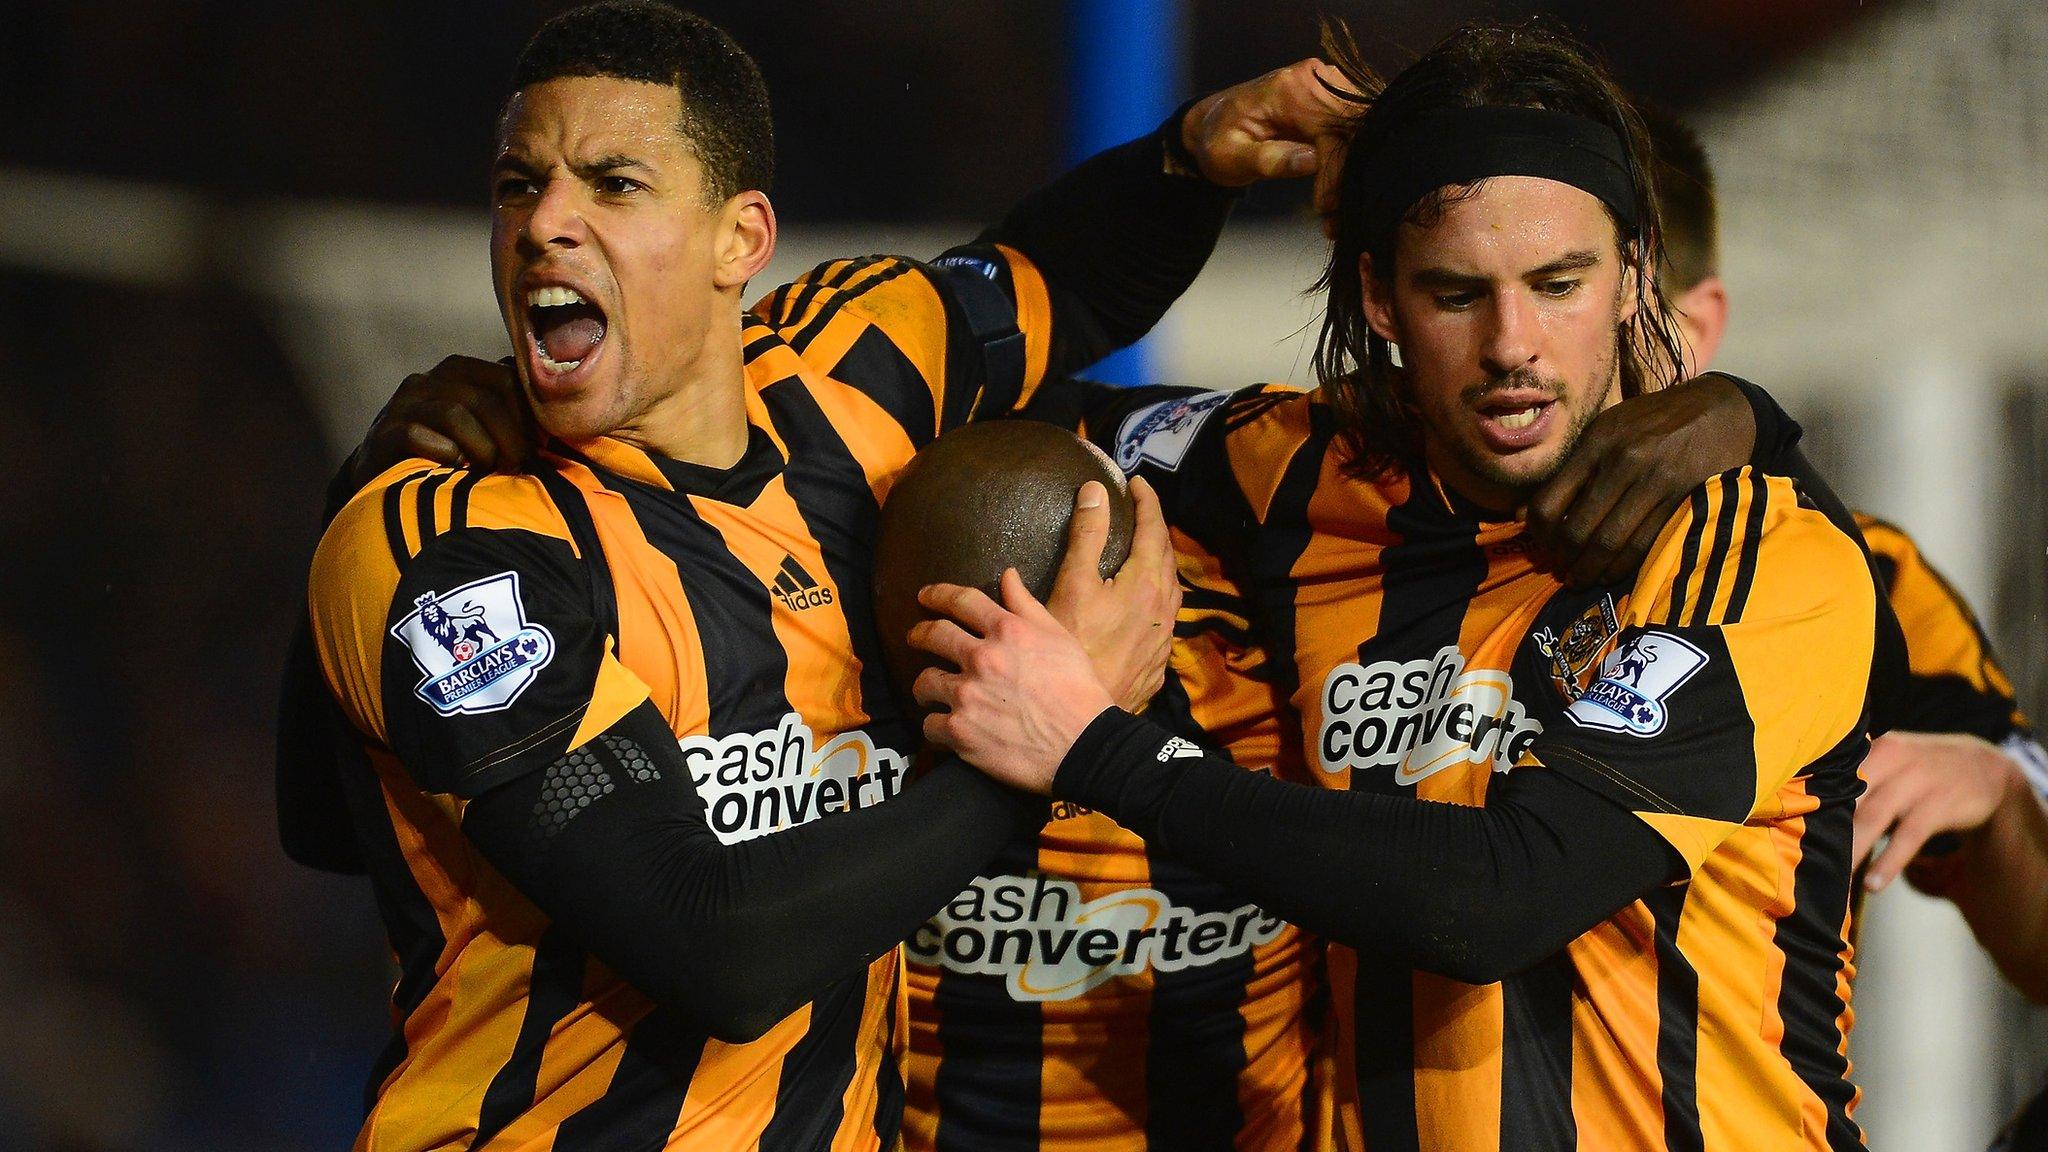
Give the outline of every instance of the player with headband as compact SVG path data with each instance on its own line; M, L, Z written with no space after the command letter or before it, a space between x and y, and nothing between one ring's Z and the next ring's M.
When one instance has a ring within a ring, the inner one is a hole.
M1848 858L1874 668L1894 672L1896 635L1846 516L1822 487L1743 467L1712 478L1668 521L1641 570L1572 589L1533 560L1516 513L1602 409L1675 376L1679 356L1653 276L1659 243L1642 127L1625 96L1568 40L1523 28L1475 27L1456 33L1388 83L1362 112L1341 180L1318 395L1245 390L1171 422L1142 407L1109 430L1120 460L1160 488L1197 604L1238 624L1185 637L1173 661L1192 698L1266 693L1317 787L1240 769L1169 729L1111 706L1074 641L1013 582L999 605L965 588L927 589L926 603L954 620L921 628L917 641L964 671L924 673L919 699L945 709L925 730L1001 780L1100 811L1145 837L1154 855L1190 864L1329 941L1338 1145L1390 1149L1862 1147L1846 1065ZM1795 429L1759 426L1759 461L1786 450Z

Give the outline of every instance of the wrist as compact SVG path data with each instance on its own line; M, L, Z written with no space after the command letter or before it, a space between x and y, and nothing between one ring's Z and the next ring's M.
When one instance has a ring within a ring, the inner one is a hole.
M1081 731L1056 767L1050 785L1052 795L1057 798L1078 800L1079 796L1092 793L1095 779L1101 772L1119 739L1132 723L1146 723L1130 713L1112 705L1099 710Z
M1162 145L1162 170L1168 175L1208 182L1201 163L1202 147L1201 126L1222 94L1217 93L1187 101L1178 107L1163 124L1160 134Z

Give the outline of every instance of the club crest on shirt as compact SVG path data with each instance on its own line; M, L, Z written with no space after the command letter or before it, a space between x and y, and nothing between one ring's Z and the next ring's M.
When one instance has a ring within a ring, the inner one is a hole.
M414 610L390 629L391 635L404 644L423 676L415 688L416 695L443 716L494 712L510 706L551 660L555 646L551 632L525 618L517 573L509 571L472 582L445 593L428 592L414 598Z
M1120 426L1115 440L1115 462L1126 474L1135 472L1141 462L1148 460L1169 472L1178 468L1208 415L1229 400L1234 393L1224 390L1160 402L1131 413Z
M1657 631L1644 631L1623 642L1603 662L1600 678L1585 690L1566 711L1567 717L1582 727L1648 738L1662 732L1668 723L1667 699L1710 661L1705 651L1674 635Z
M1617 612L1611 595L1603 594L1596 603L1589 605L1560 635L1547 626L1530 635L1536 650L1548 661L1551 679L1563 699L1568 702L1577 700L1583 693L1591 672L1608 644L1619 630Z

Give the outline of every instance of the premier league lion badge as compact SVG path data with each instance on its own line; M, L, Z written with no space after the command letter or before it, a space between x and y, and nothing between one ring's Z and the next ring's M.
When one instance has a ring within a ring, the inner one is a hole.
M1668 721L1667 698L1710 661L1706 653L1684 639L1659 631L1644 631L1623 642L1604 662L1600 678L1567 709L1566 716L1583 727L1643 737L1654 736L1663 731Z
M1157 403L1133 413L1123 421L1116 438L1115 462L1125 473L1132 473L1146 460L1169 471L1177 470L1209 413L1227 402L1234 393L1227 391L1218 391Z
M492 712L508 707L551 660L555 647L552 635L542 626L525 620L517 572L506 572L469 583L446 593L427 593L414 598L415 610L391 629L391 634L405 645L424 677L415 687L416 694L443 716Z

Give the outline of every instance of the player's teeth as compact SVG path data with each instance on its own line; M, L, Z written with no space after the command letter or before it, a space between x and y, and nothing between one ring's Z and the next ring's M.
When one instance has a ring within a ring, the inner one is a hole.
M556 362L549 358L545 353L541 352L538 357L542 366L549 372L558 374L572 371L580 365L580 360L567 362Z
M530 290L527 299L528 307L552 307L582 302L583 298L573 289L557 286L550 286Z
M1504 427L1511 429L1518 429L1533 425L1539 413L1537 408L1532 407L1516 412L1504 413L1498 416L1496 421Z

